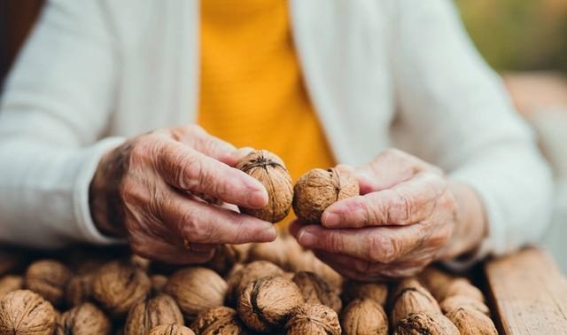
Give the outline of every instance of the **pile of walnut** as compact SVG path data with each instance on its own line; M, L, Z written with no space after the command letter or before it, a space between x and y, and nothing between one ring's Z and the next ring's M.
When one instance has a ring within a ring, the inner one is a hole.
M17 252L0 252L0 335L29 334L39 335L64 334L258 334L487 334L497 334L482 293L465 278L452 276L431 267L420 276L393 283L364 283L345 280L308 251L303 250L292 237L283 236L271 243L219 247L213 260L201 266L175 267L152 263L119 249L102 250L83 248L56 255L51 259L27 259Z

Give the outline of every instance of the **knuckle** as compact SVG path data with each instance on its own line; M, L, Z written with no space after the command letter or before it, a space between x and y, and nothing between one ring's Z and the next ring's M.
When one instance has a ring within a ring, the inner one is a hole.
M395 192L391 202L390 207L388 211L390 214L390 223L397 224L406 224L411 223L412 219L413 205L409 198L401 192Z
M383 238L381 235L375 233L368 236L367 247L368 252L367 259L372 260L370 261L386 264L393 260L394 255L394 251L391 244L388 239Z
M325 239L326 241L326 246L327 251L333 253L337 253L341 252L344 248L344 242L340 235L336 233L331 233L327 235Z

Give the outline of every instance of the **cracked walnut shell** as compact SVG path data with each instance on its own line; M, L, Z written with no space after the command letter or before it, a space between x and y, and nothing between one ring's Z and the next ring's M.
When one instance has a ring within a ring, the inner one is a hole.
M341 328L338 317L336 312L327 306L319 304L310 304L306 303L295 309L286 324L287 335L300 335L304 334L317 335L341 335Z
M21 334L32 335L53 335L56 325L56 313L53 307L49 302L39 295L29 290L18 290L6 294L0 301L0 335L17 335Z
M247 214L251 215L263 220L275 223L286 217L290 210L293 197L293 187L291 177L282 160L274 154L265 150L256 150L247 155L237 163L236 167L251 176L260 181L266 188L268 195L268 204L264 207L260 209L256 209L240 208L241 212Z
M296 284L289 280L282 277L265 277L249 283L239 296L237 306L238 313L242 321L251 329L260 332L272 332L277 330L282 327L293 310L305 302L304 301L300 291Z
M297 181L294 187L294 191L293 208L296 215L302 222L309 224L315 224L320 223L322 214L327 207L336 202L347 198L359 195L359 183L351 173L332 168L326 170L320 169L314 169L301 176Z

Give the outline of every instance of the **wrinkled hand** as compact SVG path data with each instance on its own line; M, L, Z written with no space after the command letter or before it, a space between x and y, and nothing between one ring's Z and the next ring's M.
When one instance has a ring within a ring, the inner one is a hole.
M354 168L342 165L337 168L349 170L354 173L360 184L361 195L338 202L328 207L322 215L322 225L303 225L296 220L289 229L303 247L312 248L317 256L340 273L348 277L360 280L372 280L398 278L414 275L434 260L454 257L476 246L482 237L483 230L473 232L469 231L469 236L463 239L463 216L470 217L469 213L463 213L457 200L456 193L461 193L476 197L470 189L459 185L453 185L444 175L440 169L398 150L387 150L365 166Z
M212 257L216 244L227 243L265 242L273 240L277 234L272 224L238 212L237 205L249 208L260 208L267 204L268 196L264 186L255 179L232 167L245 153L229 144L208 134L199 126L191 125L162 130L135 137L107 154L102 158L90 188L91 212L96 225L102 233L112 236L127 237L134 252L144 257L171 263L197 263L206 261ZM208 202L202 199L216 199Z

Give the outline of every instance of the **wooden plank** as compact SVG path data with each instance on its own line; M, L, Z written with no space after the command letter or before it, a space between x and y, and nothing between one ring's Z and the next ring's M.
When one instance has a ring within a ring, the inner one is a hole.
M539 248L529 248L510 256L491 260L485 266L488 290L491 296L495 318L499 318L501 330L504 334L567 334L567 281L557 267L551 256Z

